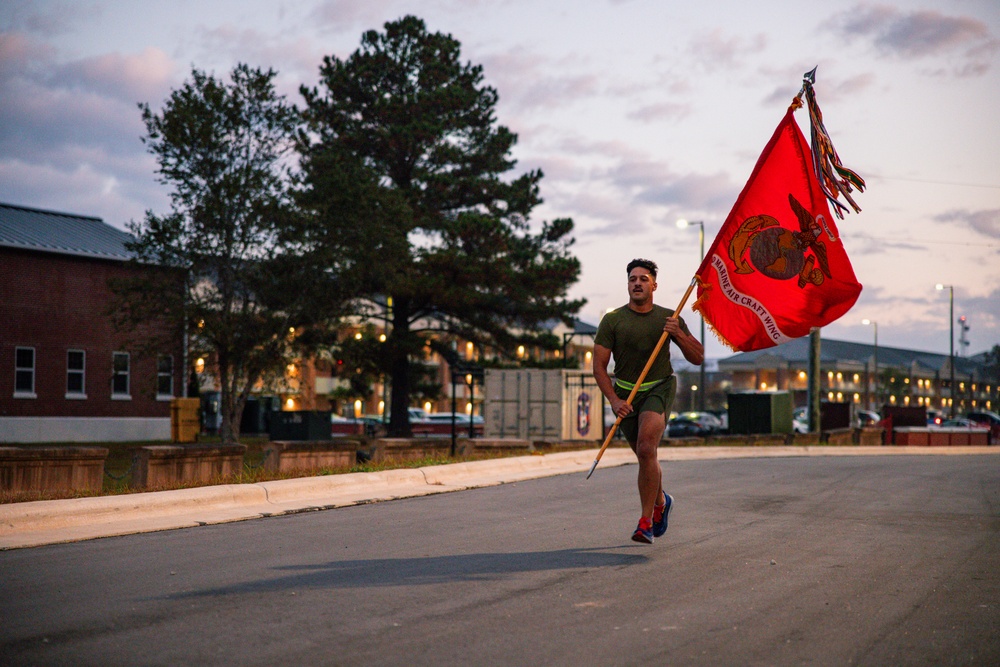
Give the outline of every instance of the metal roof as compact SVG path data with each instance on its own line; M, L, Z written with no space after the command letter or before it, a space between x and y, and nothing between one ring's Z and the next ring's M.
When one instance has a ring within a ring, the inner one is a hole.
M101 218L42 210L9 204L0 203L0 246L44 252L124 261L132 258L132 254L125 247L126 242L132 240L132 236L103 222Z
M799 364L804 366L808 364L810 349L809 337L802 337L778 346L734 355L720 360L720 366L727 370L743 365L752 366L759 361L778 359L787 362ZM908 368L913 365L932 371L941 371L947 369L950 355L890 347L878 345L878 360L880 368L891 367ZM821 363L847 362L866 363L874 356L874 345L822 338L820 348ZM977 357L969 358L955 357L955 368L958 373L980 373L985 362Z

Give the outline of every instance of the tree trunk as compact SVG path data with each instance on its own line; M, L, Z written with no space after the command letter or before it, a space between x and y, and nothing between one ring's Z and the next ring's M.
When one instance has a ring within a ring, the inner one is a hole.
M231 366L228 355L220 352L219 360L220 408L222 420L220 428L220 437L222 444L239 444L240 426L245 399L241 401L241 395L235 390L236 378L240 376Z

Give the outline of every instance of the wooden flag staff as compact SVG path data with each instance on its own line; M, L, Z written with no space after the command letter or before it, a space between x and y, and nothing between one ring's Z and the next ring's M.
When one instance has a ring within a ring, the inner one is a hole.
M626 404L631 405L638 391L655 360L669 337L669 333L664 331L657 343L627 399ZM623 418L618 416L613 426L606 436L604 442L597 455L586 477L587 479L591 477L604 453L617 430ZM698 281L696 275L689 285L671 319L678 319L681 312Z

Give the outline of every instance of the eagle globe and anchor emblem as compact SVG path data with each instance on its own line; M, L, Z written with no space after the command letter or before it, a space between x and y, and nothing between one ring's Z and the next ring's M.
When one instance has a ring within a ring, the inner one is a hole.
M774 217L767 215L756 215L746 219L740 226L729 245L729 257L733 261L736 273L745 274L753 273L754 268L765 276L777 280L786 280L798 277L798 286L803 289L809 284L820 286L826 278L832 278L828 264L826 247L818 241L825 231L830 240L836 240L820 215L818 220L790 194L788 200L798 219L800 231L793 231L782 227Z

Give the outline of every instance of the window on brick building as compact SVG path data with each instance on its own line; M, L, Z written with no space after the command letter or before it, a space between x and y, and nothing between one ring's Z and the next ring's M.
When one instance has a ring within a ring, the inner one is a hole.
M81 350L67 350L67 373L66 398L86 398L85 381L85 351Z
M164 399L173 397L173 355L159 355L157 363L157 398Z
M35 366L36 362L35 355L35 349L28 347L15 347L15 386L14 397L35 398Z
M116 352L113 355L112 397L113 398L130 398L130 358L128 353Z

